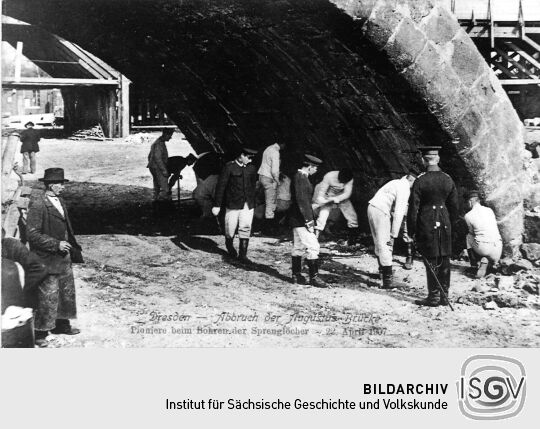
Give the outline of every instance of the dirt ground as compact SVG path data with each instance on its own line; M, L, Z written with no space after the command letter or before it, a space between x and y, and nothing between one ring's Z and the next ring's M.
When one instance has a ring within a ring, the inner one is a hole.
M79 317L74 324L83 331L77 336L50 336L50 347L242 347L265 346L292 347L540 347L540 304L538 297L519 290L471 292L483 282L466 276L466 262L453 261L451 295L455 311L441 307L423 309L412 302L426 293L424 267L417 258L412 271L402 269L403 256L395 256L395 278L405 285L389 292L378 288L379 281L371 277L378 268L367 238L351 252L336 241L323 242L321 276L332 286L328 290L290 284L289 279L291 242L286 236L281 238L252 237L248 254L254 263L247 269L229 261L224 251L224 240L214 222L200 222L192 202L186 201L166 215L155 216L151 203L151 178L145 165L151 139L130 138L129 142L118 140L105 142L57 140L41 140L37 174L25 176L31 186L39 189L44 167L64 167L69 182L65 195L78 239L84 250L85 264L75 266ZM187 154L191 147L176 134L169 146L170 155ZM195 183L192 173L184 174L182 197L188 199ZM483 309L483 303L497 301L500 307L490 310ZM509 299L499 299L501 294L509 295Z

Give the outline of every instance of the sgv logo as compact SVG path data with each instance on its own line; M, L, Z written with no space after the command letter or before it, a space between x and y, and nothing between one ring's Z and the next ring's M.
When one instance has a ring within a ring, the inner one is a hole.
M457 384L460 411L467 417L477 420L497 420L509 418L518 414L524 406L526 391L526 381L524 365L515 359L493 355L478 355L471 357L465 361L462 367L460 380Z

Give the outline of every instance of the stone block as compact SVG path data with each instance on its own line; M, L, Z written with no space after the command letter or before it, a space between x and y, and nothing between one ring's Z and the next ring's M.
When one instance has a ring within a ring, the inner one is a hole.
M366 36L375 47L382 50L396 29L399 23L404 17L401 13L396 10L394 1L388 2L385 1L377 3L364 27Z
M413 63L426 44L427 40L423 32L419 30L413 21L408 18L404 18L398 26L396 31L389 40L387 44L384 48L385 51L397 70L401 70Z
M472 147L478 141L479 137L483 135L488 129L488 127L480 111L473 105L463 114L459 123L456 127L457 133L464 142L468 142Z
M349 15L359 19L368 19L374 7L378 0L331 0L337 7L345 11Z
M432 10L437 4L437 2L432 0L413 1L407 0L410 17L413 21L419 23L428 16Z
M460 28L456 37L452 40L453 52L451 59L452 66L460 78L463 85L469 87L481 76L484 70L485 61L481 55L473 42L464 30ZM460 25L456 21L456 25Z
M540 242L540 213L530 211L526 211L524 218L524 242Z
M540 244L538 243L525 243L521 245L521 252L524 257L525 258L530 261L533 262L540 260Z
M444 44L451 41L461 28L458 22L455 18L446 8L440 7L436 7L431 10L428 16L423 19L420 25L421 29L425 31L427 38L437 44Z
M540 183L537 183L530 186L526 197L524 202L527 209L532 210L536 208L540 208Z

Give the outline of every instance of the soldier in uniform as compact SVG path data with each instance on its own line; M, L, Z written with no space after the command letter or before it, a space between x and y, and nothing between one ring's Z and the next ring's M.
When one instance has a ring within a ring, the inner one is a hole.
M315 229L315 219L312 207L313 187L309 180L309 176L315 174L322 161L316 157L306 154L303 161L302 168L297 171L293 179L291 189L291 200L292 202L289 215L289 223L293 230L292 271L292 283L305 284L307 280L301 275L302 263L302 255L306 255L309 271L309 284L316 287L328 287L318 276L318 258L320 248Z
M458 207L458 200L456 186L451 177L442 171L438 165L440 146L426 146L421 148L424 165L427 171L419 175L413 186L410 197L407 219L408 234L415 240L417 249L423 257L426 266L428 295L425 299L415 301L415 304L429 306L448 305L437 284L437 278L447 296L450 284L450 256L452 252L452 227L457 219Z
M257 151L244 147L236 159L227 163L219 177L216 188L215 203L211 213L218 217L223 201L226 207L225 218L225 241L227 250L230 256L234 258L238 256L239 262L248 263L247 252L255 206L255 193L257 178L256 168L250 163ZM233 242L237 228L240 242L238 254L234 247Z

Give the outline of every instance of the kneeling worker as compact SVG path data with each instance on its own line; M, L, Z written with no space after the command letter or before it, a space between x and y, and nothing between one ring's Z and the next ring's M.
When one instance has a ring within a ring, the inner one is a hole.
M211 211L214 216L218 216L223 202L225 202L226 209L225 218L225 241L227 250L230 256L239 258L241 262L246 263L250 262L246 255L250 236L255 204L255 194L257 178L256 168L250 164L256 151L244 147L236 159L227 163L219 177L216 189L215 204ZM233 242L237 227L240 242L238 254L234 247Z
M318 277L318 259L320 248L318 240L315 232L315 224L314 215L311 202L313 195L313 187L309 180L309 176L315 174L318 167L323 161L311 155L305 155L302 168L298 170L293 179L291 189L291 200L292 202L289 215L289 223L292 228L293 232L292 269L292 283L305 284L306 282L301 273L302 267L302 255L306 255L309 269L310 285L317 287L327 287L326 283Z
M386 289L393 287L392 255L394 240L398 237L402 222L407 210L411 187L415 181L416 177L411 173L399 179L392 180L379 189L375 195L369 202L367 213L370 227L375 247L375 253L377 257L379 265L379 271L382 272L383 283L382 287Z
M321 182L316 186L313 201L313 210L320 209L315 226L317 236L325 229L326 223L330 213L333 208L339 208L346 220L349 233L348 245L354 245L356 240L358 229L358 223L357 214L350 200L352 193L354 182L352 170L347 168L336 171L331 171L326 174Z
M476 276L478 278L484 277L488 269L500 260L502 252L502 240L497 225L495 214L491 209L482 205L480 201L480 195L479 191L473 190L468 193L467 198L467 203L470 211L465 214L464 218L467 224L469 231L467 237L467 251L472 267L479 267Z

